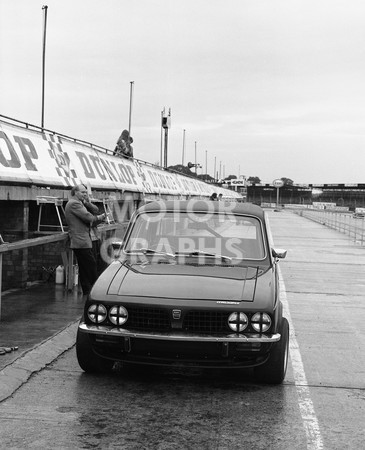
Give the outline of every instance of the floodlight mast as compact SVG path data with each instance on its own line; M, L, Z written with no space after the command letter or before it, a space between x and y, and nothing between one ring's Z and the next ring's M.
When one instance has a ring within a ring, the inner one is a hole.
M169 111L167 116L165 113L165 109L163 110L162 119L162 123L161 125L164 130L164 158L163 167L167 169L167 164L168 144L168 130L171 126L171 108L169 108Z

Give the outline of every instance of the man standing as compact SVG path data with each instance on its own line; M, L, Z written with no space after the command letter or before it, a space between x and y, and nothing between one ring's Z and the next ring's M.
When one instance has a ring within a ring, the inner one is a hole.
M88 295L97 277L97 264L92 247L91 230L91 226L101 222L105 219L105 214L95 215L88 211L89 207L87 188L81 184L72 188L71 193L71 198L67 203L65 209L65 215L67 223L69 227L70 241L71 239L70 247L74 252L76 256L79 268L79 274L80 282L84 295Z

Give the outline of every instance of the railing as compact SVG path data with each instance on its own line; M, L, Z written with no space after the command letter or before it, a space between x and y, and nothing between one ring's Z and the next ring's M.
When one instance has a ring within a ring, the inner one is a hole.
M348 235L355 242L361 245L365 245L365 218L357 218L351 214L319 210L305 209L295 212L300 215L316 222L324 225Z
M68 244L68 232L64 232L35 238L22 240L11 243L4 243L0 245L0 320L1 318L1 305L2 283L2 276L3 254L10 251L25 249L36 246L48 244L56 242L64 241L64 246L61 252L62 260L65 268L66 278L66 288L70 290L73 288L73 253ZM99 227L102 243L107 232L111 232L115 234L118 229L123 233L123 231L126 227L126 223L117 223Z

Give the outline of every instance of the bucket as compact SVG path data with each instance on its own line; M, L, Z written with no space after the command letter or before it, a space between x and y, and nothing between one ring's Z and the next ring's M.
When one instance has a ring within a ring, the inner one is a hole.
M64 267L61 265L60 265L56 268L55 279L55 283L58 284L64 284L65 280L65 274Z

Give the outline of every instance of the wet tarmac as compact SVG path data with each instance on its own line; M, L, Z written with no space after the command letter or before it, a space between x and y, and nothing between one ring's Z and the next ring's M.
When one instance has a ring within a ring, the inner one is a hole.
M0 328L0 371L37 346L41 343L75 322L81 317L84 301L82 294L76 288L72 291L68 291L64 285L58 285L53 282L46 283L42 282L34 285L26 289L6 291L2 293Z

